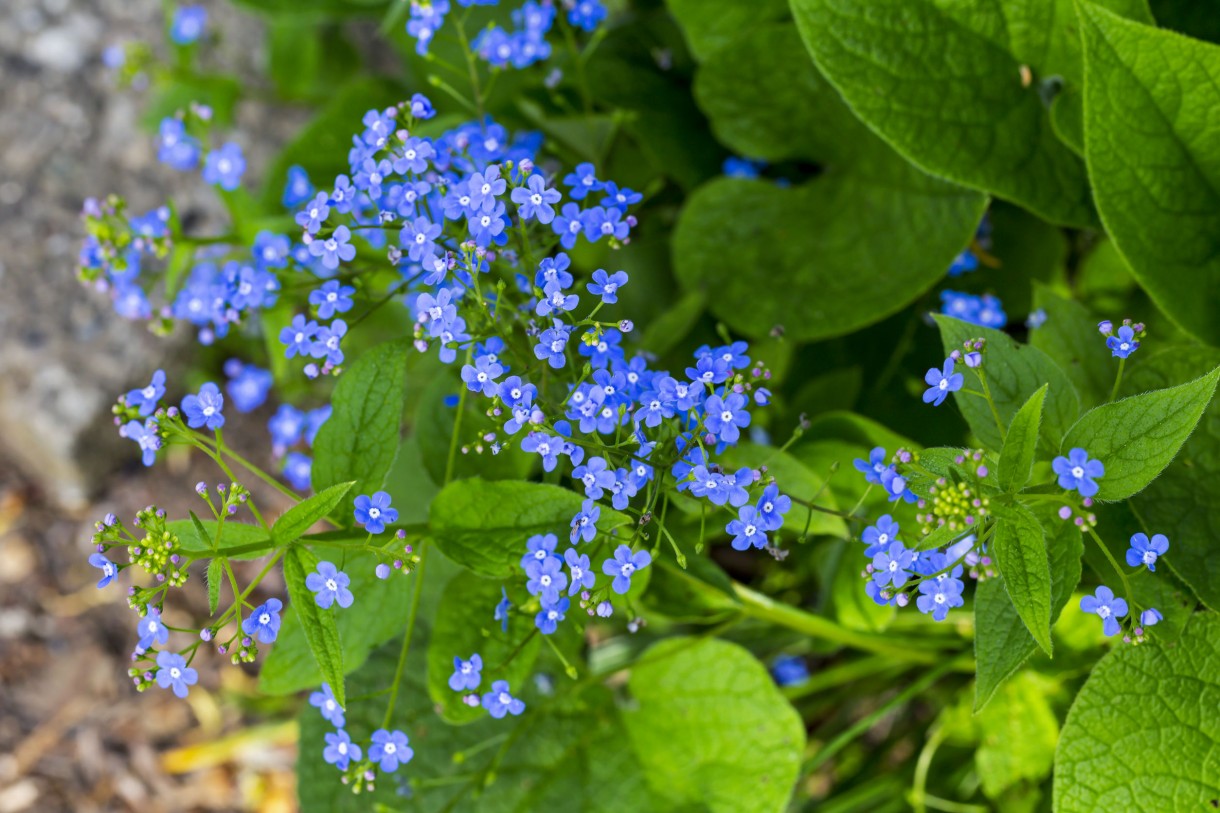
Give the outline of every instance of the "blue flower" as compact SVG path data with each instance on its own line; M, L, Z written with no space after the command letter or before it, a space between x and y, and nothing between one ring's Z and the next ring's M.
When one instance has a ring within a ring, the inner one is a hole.
M577 0L568 12L568 19L571 24L587 32L593 31L601 21L605 19L608 13L606 7L598 0Z
M620 189L612 180L604 183L604 191L607 195L601 201L601 205L608 207L615 207L626 213L627 207L642 201L642 194L625 187Z
M296 355L311 356L319 329L318 322L308 320L302 315L298 314L293 319L290 326L284 327L280 333L280 342L286 345L285 357L291 359Z
M534 399L537 395L537 388L532 384L524 382L519 376L513 375L506 379L500 385L498 394L506 406L513 407L521 405L528 406L532 404Z
M275 598L271 598L261 605L255 608L247 618L242 621L241 628L246 635L256 637L259 642L266 644L272 643L277 637L281 623L281 618L279 612L282 608L282 602Z
M350 577L336 568L334 564L328 561L322 561L317 564L316 573L310 573L306 578L306 585L308 589L314 592L317 605L323 608L330 608L336 601L341 608L349 608L355 599L349 587L350 583Z
M329 764L335 765L340 771L346 771L350 764L351 760L360 760L362 756L362 749L357 745L353 743L348 733L342 729L336 732L324 734L326 746L323 752L323 758Z
M205 31L207 19L207 11L203 6L195 5L181 6L176 10L170 26L170 38L175 44L184 46L196 42Z
M558 600L561 591L567 584L567 576L562 571L562 560L552 556L548 557L540 561L529 561L524 568L527 576L526 590L532 595L540 596L542 603L553 603Z
M556 534L532 535L527 541L527 551L521 559L520 566L525 570L531 562L541 563L550 558L559 558L556 548L558 540Z
M549 283L556 282L561 289L566 289L573 284L574 279L571 273L566 270L570 267L570 260L567 254L560 252L556 256L543 259L540 263L535 276L535 285L545 289Z
M768 531L778 530L784 523L783 515L791 509L791 499L786 495L780 494L778 484L773 482L766 486L757 504L757 519L763 530Z
M590 457L587 463L574 469L572 474L573 478L581 482L586 496L595 500L601 498L605 489L611 488L615 481L615 476L612 470L608 469L607 461L600 456Z
M312 461L310 457L300 452L291 452L286 456L282 472L284 476L295 489L306 490L311 486L311 473Z
M557 629L558 623L564 620L566 612L570 607L570 599L566 597L560 597L555 601L543 601L540 612L536 615L535 624L541 633L547 635L553 634Z
M921 594L916 601L917 607L922 613L932 615L935 621L944 621L950 608L963 606L964 602L962 595L964 584L958 579L942 573L939 577L932 579L925 579L919 583L919 590ZM955 571L961 571L960 565Z
M301 211L295 215L295 222L299 225L309 234L316 234L329 215L329 198L326 192L318 192L314 199Z
M316 239L309 244L309 251L312 257L320 257L323 267L332 270L337 269L341 262L349 262L355 258L356 252L355 246L350 244L351 232L345 225L338 225L332 235L324 240Z
M748 426L752 419L747 410L748 402L744 395L737 393L730 393L724 398L714 395L709 397L705 403L705 425L709 432L713 433L720 441L731 444L737 442L740 436L740 427Z
M598 269L593 274L593 281L587 285L587 290L592 294L601 297L603 304L617 304L617 290L629 282L627 272L621 270L616 272L612 275L608 275L604 269Z
M853 461L853 465L864 475L867 482L878 485L882 485L882 474L887 471L890 467L887 461L887 450L879 446L872 449L867 460L858 458Z
M595 581L595 576L591 569L590 562L588 555L580 554L573 547L564 552L564 559L569 568L570 576L568 591L569 595L574 595L582 589L592 589Z
M468 225L471 235L479 246L486 248L494 241L500 243L505 242L502 236L506 225L504 203L496 202L494 208L490 211L481 211L468 218Z
M288 209L294 208L307 201L315 194L315 189L309 178L307 171L299 165L293 165L288 168L286 181L281 200L282 205Z
M180 698L185 698L189 691L188 687L197 683L198 675L196 670L187 666L185 658L180 654L163 651L158 653L156 661L158 668L155 679L160 688L171 688L176 696Z
M338 703L329 684L323 681L320 691L312 692L309 698L310 705L318 708L323 718L338 728L343 728L345 724L345 716L343 707Z
M388 731L384 729L379 729L373 733L368 753L368 757L372 762L377 763L383 772L390 773L396 771L399 766L410 762L414 754L413 749L409 748L407 735L400 730Z
M192 394L184 397L181 405L182 411L187 418L188 426L192 428L198 428L205 427L210 430L215 430L223 426L225 421L222 411L224 399L216 384L209 382L203 385L197 395Z
M154 413L160 400L165 394L165 386L166 376L163 370L158 369L154 372L149 385L140 389L133 389L126 394L125 399L127 406L138 409L140 416L147 418Z
M509 611L512 605L507 596L506 591L502 585L502 599L497 604L494 609L493 618L501 622L502 631L507 632L509 620Z
M410 113L413 118L424 120L433 118L436 114L435 110L430 100L424 94L416 93L411 97L410 104Z
M564 178L563 183L571 188L570 197L574 200L582 200L591 192L603 189L604 184L596 178L595 168L592 163L585 162L575 166L575 171Z
M271 372L249 364L245 364L237 359L231 359L225 363L225 372L231 377L226 385L226 390L238 412L246 413L255 410L264 403L274 382Z
M710 385L722 383L730 376L730 366L723 360L715 357L709 353L698 357L695 366L686 368L686 373L691 380L699 384Z
M900 541L893 541L888 550L876 554L873 559L873 581L880 587L891 585L896 588L902 587L909 578L909 570L914 563L916 552L907 549Z
M947 358L944 363L942 371L936 368L930 368L925 375L925 382L928 386L922 397L924 403L930 403L937 407L944 402L950 392L955 392L963 388L964 382L964 375L954 372L955 362L952 358Z
M1106 340L1106 345L1112 352L1112 356L1125 359L1138 349L1141 344L1135 338L1135 333L1132 327L1128 325L1124 325L1118 328L1117 336L1109 336Z
M591 499L586 499L582 504L582 508L574 517L571 524L571 538L574 543L579 539L585 542L591 542L596 536L597 531L596 524L600 516L600 507Z
M977 257L968 247L958 254L952 262L947 272L950 277L955 277L960 275L977 269L979 262Z
M355 292L355 287L341 285L337 280L331 280L326 282L318 289L311 292L309 296L309 303L317 307L317 314L320 319L330 319L337 313L345 313L353 307L354 303L352 296Z
M586 238L591 242L597 242L600 238L605 237L621 241L627 239L630 228L630 223L623 219L623 212L616 208L607 209L599 206L588 209L581 213L581 220Z
M557 464L559 454L563 453L565 443L560 439L543 432L530 432L521 442L521 449L528 453L536 453L541 456L544 470L548 472L553 471Z
M499 719L510 713L516 716L521 714L525 708L524 702L511 696L508 681L500 680L494 682L491 687L491 691L483 695L481 701L482 705L490 714L494 718Z
M375 535L384 532L386 524L391 524L398 520L398 511L391 507L391 497L386 491L377 491L370 497L366 495L359 495L354 502L354 515L356 523L364 527L370 533Z
M806 661L801 657L789 655L782 655L775 660L771 668L771 672L777 684L782 687L802 684L810 677Z
M550 224L555 218L554 204L559 202L562 196L560 192L554 189L547 189L544 177L536 174L531 176L527 182L528 189L524 187L518 187L513 190L510 196L511 200L518 205L518 215L523 220L536 219L543 224Z
M1153 626L1163 620L1163 616L1161 612L1154 608L1149 608L1141 613L1140 618L1140 625L1144 627Z
M499 392L500 387L496 380L504 371L502 365L490 360L488 356L481 356L475 360L475 365L465 364L461 371L461 378L466 383L468 390L482 393L485 397L494 398Z
M972 324L998 329L1003 328L1007 323L1007 317L999 299L989 294L980 297L965 293L945 289L940 295L942 302L941 312Z
M540 298L535 310L539 316L547 316L554 312L560 315L575 308L579 302L579 297L574 294L565 294L558 280L547 283L543 292L544 296Z
M162 621L160 610L154 607L149 607L147 613L140 621L137 628L137 634L140 636L137 643L138 649L147 650L156 645L164 645L168 642L169 631Z
M478 688L481 681L481 670L483 666L481 656L475 652L468 660L463 660L459 657L454 656L454 671L447 681L449 686L454 692L470 691Z
M1127 602L1122 598L1116 598L1114 594L1107 586L1099 586L1093 596L1083 596L1080 602L1080 607L1084 612L1098 615L1103 621L1103 632L1108 637L1115 635L1122 629L1118 619L1126 616L1128 612Z
M873 557L887 549L892 542L897 541L899 530L899 524L895 522L890 514L883 514L874 525L867 527L862 534L862 540L868 546L865 551L866 556Z
M560 243L563 248L571 250L584 229L582 218L582 212L576 203L567 203L561 208L561 212L551 224L553 232L560 236Z
M405 141L393 163L394 172L405 175L409 172L418 174L426 172L428 166L428 160L436 155L432 145L427 139L416 137L409 137Z
M101 570L102 576L97 585L98 589L106 587L109 584L117 577L118 571L117 566L101 554L96 552L91 554L88 560L90 565Z
M726 531L734 537L730 545L736 550L743 551L748 549L752 546L759 549L765 548L767 544L767 536L762 527L757 508L751 504L739 508L738 518L730 521L726 527Z
M157 431L158 427L156 420L151 418L143 424L135 420L130 421L120 429L120 435L137 443L142 451L142 461L145 466L152 466L155 461L156 453L161 446L161 439Z
M439 224L434 224L426 217L421 216L405 223L400 232L400 243L407 251L409 258L414 261L419 262L429 255L436 253L437 249L436 241L441 235L443 227Z
M1104 476L1105 472L1104 464L1098 460L1090 460L1086 451L1078 447L1070 450L1068 457L1058 456L1052 462L1053 471L1058 475L1058 484L1063 488L1070 490L1075 489L1084 497L1092 497L1098 493L1099 487L1095 479Z
M167 117L160 122L157 144L159 161L179 171L191 171L198 165L201 152L199 142L186 132L184 122L176 117Z
M1130 540L1130 547L1126 554L1126 560L1129 566L1136 567L1146 565L1150 571L1155 572L1158 557L1165 554L1169 547L1169 542L1166 536L1162 534L1154 534L1150 539L1145 533L1135 533Z
M228 142L218 149L212 151L207 155L201 178L207 183L218 186L227 191L235 191L239 186L246 167L246 163L240 146L232 142Z
M492 164L481 173L477 172L471 174L468 184L470 195L470 204L473 209L491 213L497 208L497 198L507 190L507 182L500 174L500 168ZM499 210L504 211L502 205Z
M744 179L754 179L759 177L761 171L766 165L764 161L734 156L729 156L724 161L722 167L723 174L729 177Z
M612 588L614 592L621 595L627 593L631 585L631 580L634 573L648 566L651 562L651 556L648 551L642 550L633 554L630 547L626 545L621 545L616 548L613 559L608 559L603 562L603 572L607 575L613 577Z

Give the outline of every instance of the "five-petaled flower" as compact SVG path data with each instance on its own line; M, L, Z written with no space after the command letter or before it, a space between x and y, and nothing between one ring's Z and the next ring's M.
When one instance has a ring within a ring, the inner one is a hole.
M1126 554L1126 560L1129 566L1136 567L1147 566L1149 571L1155 572L1158 558L1166 553L1169 547L1168 538L1162 534L1155 534L1150 538L1142 532L1133 535L1130 540L1130 547Z
M511 695L508 681L500 680L494 682L491 687L491 691L482 696L482 705L490 714L494 718L503 718L506 714L519 715L525 710L525 703Z
M328 561L322 561L317 564L316 572L308 574L305 581L308 589L314 592L317 605L323 608L330 608L336 601L341 608L348 608L353 604L354 596L349 588L350 578L347 574L339 571L333 563Z
M190 394L184 397L181 406L189 427L196 428L205 427L210 430L220 429L225 424L225 419L222 413L224 398L216 384L208 381L201 388L198 394Z
M357 524L362 525L370 533L375 535L384 532L386 525L394 523L398 518L398 511L391 507L391 497L387 492L379 491L370 496L360 495L355 500L354 516Z
M454 671L448 680L449 687L455 692L471 691L477 689L481 681L481 672L483 665L481 657L478 653L473 653L469 660L464 660L459 657L454 656Z
M1112 356L1126 360L1141 345L1135 337L1135 333L1132 327L1128 325L1118 327L1117 335L1108 336L1105 343L1112 352Z
M1081 610L1098 615L1103 621L1103 631L1106 636L1112 636L1118 633L1122 627L1118 619L1126 616L1128 612L1127 602L1122 598L1115 597L1114 593L1106 586L1100 586L1095 590L1095 595L1082 597L1080 604Z
M314 707L318 708L323 718L339 729L345 726L345 716L343 707L337 701L329 684L323 681L320 690L310 694L309 703Z
M1058 475L1058 484L1063 488L1070 490L1075 489L1084 497L1093 497L1098 493L1099 487L1095 480L1105 475L1105 465L1099 460L1090 460L1086 451L1078 447L1070 450L1067 457L1059 456L1052 461L1053 472Z
M648 566L651 562L651 554L644 549L633 554L631 548L627 545L620 545L616 548L613 559L607 559L603 564L603 572L607 575L613 577L612 586L614 592L621 595L627 593L630 588L632 576L638 571Z
M242 622L241 627L246 635L254 637L260 642L266 644L272 643L276 639L281 625L281 618L279 612L282 608L282 602L275 598L270 598L263 604L255 608L247 618Z
M950 392L954 392L962 389L964 382L964 375L954 372L955 362L952 358L947 358L943 365L943 369L930 368L925 375L925 382L928 386L922 397L924 402L937 406L943 403Z
M377 763L383 772L390 773L395 772L400 765L408 763L413 757L414 753L408 744L408 736L403 732L398 730L390 731L383 729L379 729L372 734L368 757L372 762Z
M187 665L185 658L180 654L162 651L157 654L156 662L158 667L155 679L160 688L171 688L176 696L180 698L186 697L188 693L188 687L195 684L198 679L197 671Z
M362 749L352 742L349 734L343 730L325 734L326 747L323 752L323 758L329 764L335 765L339 770L346 771L352 760L360 760L362 755Z

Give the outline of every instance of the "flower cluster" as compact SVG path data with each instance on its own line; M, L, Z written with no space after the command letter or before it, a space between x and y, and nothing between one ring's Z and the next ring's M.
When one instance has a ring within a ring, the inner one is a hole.
M1098 329L1101 334L1106 337L1106 346L1111 352L1113 357L1125 360L1140 347L1140 342L1146 335L1145 326L1141 323L1134 323L1129 319L1124 319L1122 325L1115 331L1112 321L1106 320L1099 323Z
M494 24L488 25L475 39L472 45L473 53L493 68L525 68L551 56L551 46L546 37L556 21L557 11L552 0L527 0L510 14L515 28L508 30ZM450 0L412 0L406 31L416 42L416 53L426 55L452 9ZM601 0L567 0L566 5L566 25L592 33L607 16L607 10ZM453 0L462 7L499 5L499 0Z
M1007 324L1008 318L999 299L991 294L976 295L946 289L940 292L941 304L941 313L975 325L1001 330Z

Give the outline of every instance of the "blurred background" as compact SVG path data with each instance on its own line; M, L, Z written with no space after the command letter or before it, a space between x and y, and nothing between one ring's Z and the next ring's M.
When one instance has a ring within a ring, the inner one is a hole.
M202 225L220 213L205 186L156 162L152 132L143 124L148 102L137 89L119 91L101 59L107 46L139 40L163 49L164 10L159 0L4 0L0 5L0 366L0 813L74 811L294 810L295 724L261 721L280 709L252 706L253 679L237 668L201 670L201 680L213 691L192 693L188 704L160 691L138 695L125 675L135 617L114 594L102 595L87 560L92 524L109 510L128 518L155 499L179 513L194 507L192 485L217 473L181 458L146 471L113 429L108 411L116 396L161 367L171 371L181 358L182 341L152 336L141 323L116 318L106 298L80 285L73 271L82 233L77 220L83 198L121 191L139 212L172 197L185 218ZM216 40L205 58L233 76L256 85L266 55L261 21L224 3L204 2ZM256 178L270 155L307 119L309 111L276 104L241 106L234 128ZM233 428L251 433L242 444L266 455L265 415L255 414Z

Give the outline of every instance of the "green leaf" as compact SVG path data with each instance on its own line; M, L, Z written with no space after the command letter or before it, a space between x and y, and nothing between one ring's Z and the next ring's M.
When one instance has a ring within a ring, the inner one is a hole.
M176 520L167 523L167 531L177 536L182 551L197 556L214 552L229 557L231 549L263 542L266 546L254 552L236 555L232 558L245 559L261 558L274 546L265 530L260 526L229 520L224 522L218 548L214 550L212 545L217 529L217 521L213 520L201 521L194 519Z
M1220 560L1216 555L1215 540L1220 539L1220 496L1216 487L1220 480L1220 400L1214 400L1206 409L1197 429L1186 441L1176 457L1161 474L1129 503L1144 521L1144 526L1132 529L1166 534L1172 543L1166 563L1211 609L1220 609ZM1165 386L1216 368L1220 363L1220 351L1199 347L1175 347L1143 358L1135 357L1136 362L1124 382L1124 389L1136 391Z
M1013 418L1004 441L997 467L997 479L1001 488L1010 492L1018 492L1029 482L1037 449L1043 405L1048 385L1044 385L1030 397Z
M350 588L355 596L353 605L335 614L343 651L343 666L349 674L361 667L377 646L402 633L413 590L420 586L416 577L399 572L384 580L376 578L374 569L379 560L373 554L348 554L344 560L332 559L351 579ZM315 660L294 606L290 605L284 615L279 637L269 653L260 674L259 689L266 693L280 695L317 687L323 677ZM433 616L440 592L448 577L458 569L434 551L429 558L416 624L425 628Z
M1040 647L1049 655L1053 649L1050 633L1052 611L1051 580L1046 543L1042 524L1034 514L1022 506L1016 506L997 513L997 526L991 544L992 554L1007 592L1024 624Z
M861 119L905 157L929 173L1011 200L1058 224L1085 226L1094 222L1084 165L1054 134L1037 85L1022 86L1021 65L1053 58L1048 38L1059 28L1044 17L1049 4L1005 2L952 4L923 0L793 0L792 5L800 31L818 66Z
M355 494L370 494L381 488L399 447L406 386L405 364L409 341L400 339L379 345L366 352L341 374L332 398L333 412L318 432L313 448L312 478L314 490L319 492L337 484L353 481Z
M1220 373L1219 366L1206 375L1182 385L1129 397L1094 409L1084 414L1065 436L1062 446L1064 451L1077 447L1084 448L1091 458L1099 460L1105 465L1105 474L1097 480L1099 490L1095 498L1106 501L1125 499L1141 491L1164 470L1193 431L1212 398Z
M1085 57L1085 151L1098 210L1109 233L1142 285L1162 309L1185 329L1212 344L1220 343L1220 324L1215 317L1215 304L1220 298L1220 162L1220 130L1213 125L1212 112L1220 107L1220 47L1125 20L1091 3L1080 3Z
M755 28L784 19L789 13L787 0L756 0L746 5L736 0L666 0L671 12L681 25L687 43L693 55L700 61L705 60L715 51L738 40Z
M985 707L1002 684L1006 681L1037 651L1038 645L1018 614L1004 582L1000 579L987 579L979 582L974 596L975 632L974 646L977 672L974 705L976 711ZM1082 534L1072 523L1059 520L1051 506L1036 513L1043 524L1051 581L1051 620L1053 625L1081 579L1081 559L1084 549Z
M536 534L555 534L562 540L569 539L571 519L580 511L584 497L572 491L552 485L518 481L485 481L477 478L452 482L433 499L430 512L430 534L449 559L481 576L491 579L507 579L520 574L520 560L529 537ZM597 528L602 534L631 521L626 516L603 505Z
M1058 719L1049 702L1046 680L1031 672L1024 672L1008 683L996 694L994 701L976 715L975 722L980 734L980 743L975 755L975 761L984 792L989 798L997 800L1006 791L1024 781L1039 783L1050 774L1059 733Z
M831 586L831 600L834 607L835 616L842 625L851 629L879 634L887 629L897 614L897 608L890 604L878 605L862 588L861 571L868 560L861 556L862 549L856 540L845 540L840 543L840 551Z
M224 559L214 558L209 562L206 574L206 579L208 598L209 616L214 616L218 610L221 583L224 579Z
M702 292L696 291L684 294L674 302L645 328L642 334L640 344L651 352L662 356L677 348L692 330L704 311L706 304L706 295Z
M315 524L330 514L341 502L355 483L348 482L335 485L303 500L286 511L272 526L272 536L278 544L283 545L297 540Z
M696 95L720 139L737 151L774 160L795 159L817 162L823 172L801 185L785 188L769 181L719 178L704 185L688 198L673 237L674 272L686 290L705 293L711 313L738 331L759 338L781 325L789 339L806 341L845 334L895 313L931 287L973 234L986 202L983 196L933 178L913 167L851 116L833 88L817 72L791 23L751 28L710 54L697 74ZM767 284L762 286L742 268L767 268ZM759 86L773 89L767 105L757 104Z
M985 338L986 342L983 365L1000 418L1007 426L1021 407L1040 387L1048 387L1040 433L1051 448L1058 448L1061 439L1077 417L1079 410L1077 395L1065 373L1042 351L1017 342L1003 332L966 323L944 315L933 315L940 330L945 354L961 347L963 342L971 338ZM983 398L958 392L954 397L971 430L987 448L999 450L1002 445L1002 439L991 412ZM966 379L971 388L979 389L972 374L967 372Z
M1034 284L1034 307L1043 311L1047 317L1045 323L1030 331L1030 344L1044 352L1058 364L1074 385L1084 408L1092 408L1107 401L1117 370L1117 360L1113 358L1097 328L1098 320L1080 303L1063 297L1044 285Z
M315 595L306 585L307 575L316 571L318 559L311 551L300 545L290 545L286 552L283 563L285 580L289 597L302 626L306 638L323 678L330 686L339 705L345 706L343 653L336 620L337 604L326 610L317 605Z
M429 694L449 723L465 723L487 715L483 708L467 706L462 700L467 692L456 692L447 685L454 670L454 657L468 659L477 652L483 660L481 689L496 680L507 680L511 686L520 686L530 676L542 642L530 618L515 614L510 615L507 633L501 630L501 622L493 619L493 610L501 600L501 582L481 578L467 571L461 571L446 584L435 612L427 659L427 685Z
M1220 617L1213 613L1195 614L1177 645L1164 645L1155 641L1139 646L1117 646L1091 670L1066 719L1055 758L1053 799L1056 813L1089 813L1104 809L1136 813L1160 813L1164 811L1201 811L1215 808L1212 801L1220 797Z
M784 810L798 775L806 735L800 717L779 692L764 666L746 650L726 641L676 637L654 645L632 670L628 686L636 704L622 716L650 787L668 803L667 809L698 809L716 813L744 813Z

